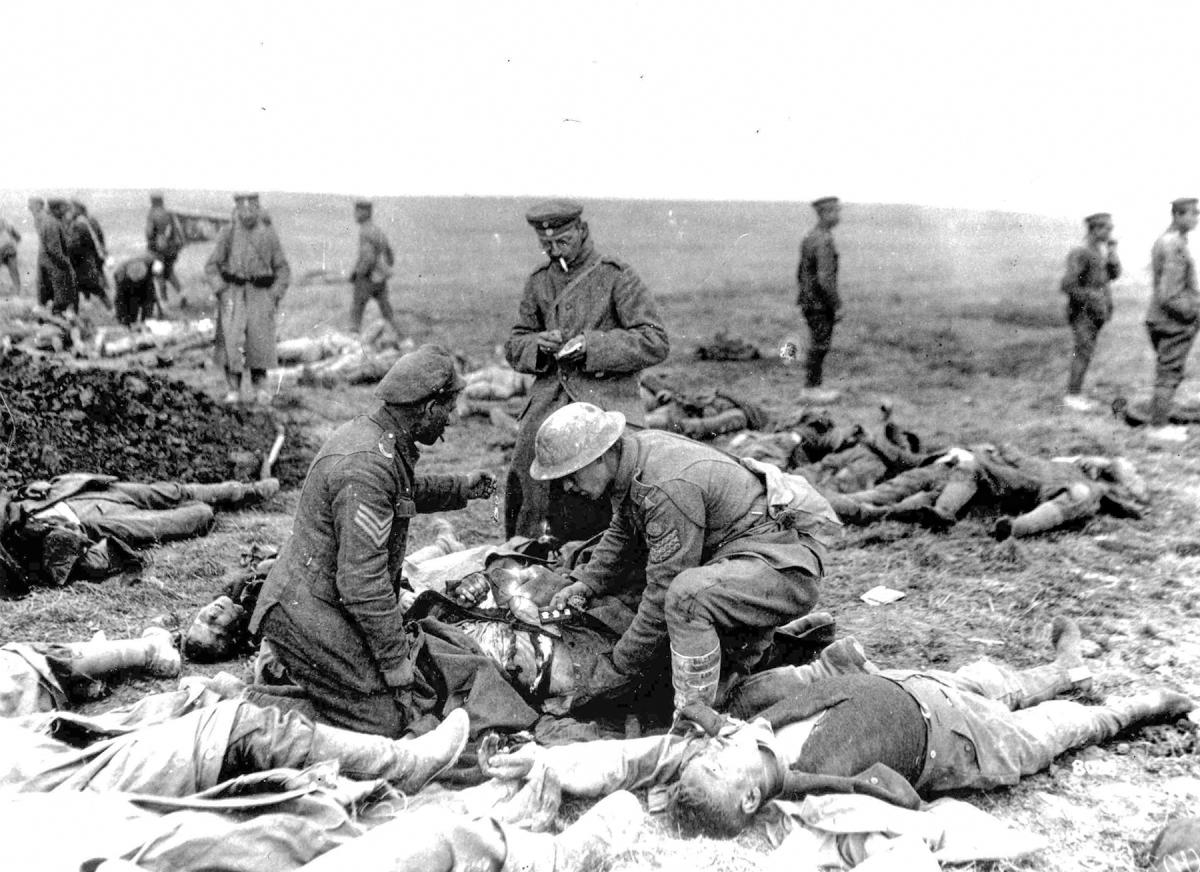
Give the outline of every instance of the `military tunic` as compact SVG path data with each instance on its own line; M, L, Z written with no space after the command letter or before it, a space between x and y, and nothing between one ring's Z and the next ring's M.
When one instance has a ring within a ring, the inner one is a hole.
M41 305L51 305L54 314L61 314L69 308L79 308L75 281L75 274L69 256L65 230L61 221L49 212L44 212L37 223L39 239L37 273L38 300Z
M148 250L157 255L163 266L162 280L168 281L172 278L175 263L185 244L183 229L177 216L159 204L151 207L147 217L145 232Z
M810 387L820 385L823 377L823 362L831 344L834 325L839 316L841 304L838 288L839 257L831 229L818 225L802 239L797 273L798 289L797 302L810 329L810 341L807 358L807 382Z
M265 370L276 366L276 312L290 282L290 268L274 228L261 219L253 228L246 228L238 220L222 228L204 271L216 285L219 304L216 350L216 362L230 372L239 373L244 369Z
M391 688L407 683L408 653L398 595L409 524L414 514L463 508L467 499L466 475L415 475L418 448L385 406L371 415L361 416L339 427L318 453L304 483L292 533L265 583L249 627L271 641L292 678L307 690L321 718L337 726L387 735L399 735L405 727L404 715L393 700Z
M748 670L758 662L768 645L774 628L808 612L816 602L826 554L824 546L813 537L782 527L767 516L765 484L736 459L713 448L670 433L648 430L626 433L621 440L621 456L612 491L613 521L588 562L576 575L596 596L617 591L629 580L639 561L645 565L645 587L635 620L614 648L612 662L619 672L631 676L662 657L667 636L675 649L701 646L718 637L735 664Z
M1157 359L1156 366L1155 389L1167 392L1167 402L1183 379L1185 363L1196 336L1200 311L1200 291L1197 286L1196 267L1188 245L1187 234L1172 228L1157 239L1153 246L1151 263L1153 290L1145 321Z
M508 476L506 499L506 535L540 536L543 520L549 517L554 527L565 513L558 506L560 487L554 486L554 507L549 483L534 481L529 474L535 433L547 416L560 407L576 401L592 403L607 411L621 411L629 423L640 424L643 419L636 373L667 358L670 343L652 294L636 273L625 262L598 253L588 244L567 273L556 262L543 264L527 280L516 323L504 347L507 360L516 371L537 375L528 401L520 417L521 426ZM564 342L581 335L586 338L586 355L582 363L559 363L553 355L538 350L537 333L560 329Z
M1078 246L1070 252L1061 288L1067 296L1067 316L1074 338L1074 349L1068 385L1068 394L1081 393L1084 376L1093 356L1099 331L1112 315L1113 309L1110 282L1120 277L1122 268L1114 248L1110 246L1106 253L1096 246Z

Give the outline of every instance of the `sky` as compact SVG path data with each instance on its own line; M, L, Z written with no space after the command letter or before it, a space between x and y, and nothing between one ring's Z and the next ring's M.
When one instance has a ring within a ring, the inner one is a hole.
M187 3L64 0L6 10L0 189L130 188L291 190L376 195L573 195L584 197L805 200L832 193L854 201L988 208L1077 216L1104 209L1165 218L1168 200L1200 191L1196 154L1200 118L1194 101L1200 4L1180 2L893 1L681 2L416 2L215 0Z

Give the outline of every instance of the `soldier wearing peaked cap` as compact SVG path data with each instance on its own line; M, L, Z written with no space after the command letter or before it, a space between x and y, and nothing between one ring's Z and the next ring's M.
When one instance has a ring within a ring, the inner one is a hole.
M249 369L256 402L267 406L271 399L266 387L266 372L277 365L276 348L276 317L279 306L290 282L290 268L275 230L265 219L256 193L235 193L235 221L221 229L205 268L205 273L214 289L218 300L217 363L224 368L229 389L224 401L232 404L240 401L244 368Z
M1199 216L1196 198L1180 198L1172 202L1172 223L1165 233L1156 240L1151 251L1152 293L1145 321L1151 343L1157 355L1149 437L1171 441L1181 441L1186 438L1186 430L1169 425L1169 420L1174 393L1183 379L1185 364L1200 325L1200 288L1197 283L1196 266L1188 245L1188 234L1197 227Z
M812 388L819 387L823 380L823 364L830 347L835 323L840 319L841 301L838 288L839 257L832 232L840 222L840 200L836 197L823 197L811 202L819 222L802 240L797 274L798 288L797 300L810 331L806 365L806 386Z
M666 359L670 343L651 292L629 265L595 250L581 204L568 200L550 200L531 207L524 217L533 228L547 259L527 280L515 323L505 346L506 357L516 371L537 375L525 410L506 483L506 535L540 536L547 529L560 538L586 538L608 525L607 510L563 493L560 483L534 480L529 474L537 428L555 410L573 401L586 401L608 411L621 411L631 423L641 425L643 417L637 384L639 372Z
M151 207L146 217L145 236L148 249L162 265L162 270L155 280L159 299L165 303L166 299L166 288L168 284L182 297L183 293L181 284L175 273L175 264L186 243L183 227L177 215L166 209L162 191L152 191L149 196Z
M354 205L355 220L360 226L357 259L351 277L353 292L350 316L351 330L359 334L366 305L372 298L376 301L382 318L390 325L398 338L404 337L388 297L388 281L395 263L394 253L385 233L372 221L373 205L368 199L358 199Z
M286 542L264 585L250 625L276 655L293 682L306 689L320 720L345 728L395 737L403 732L412 716L409 688L415 678L400 605L401 573L410 521L416 514L463 508L468 500L486 498L495 491L495 477L483 470L463 475L417 475L418 444L430 445L442 436L463 385L450 354L439 346L425 345L399 359L376 388L381 407L340 426L319 451L304 483L290 541Z
M1084 244L1073 249L1069 254L1061 289L1067 296L1067 315L1074 341L1074 349L1064 405L1077 411L1088 411L1095 404L1082 395L1084 377L1094 353L1099 331L1112 315L1113 307L1110 283L1121 275L1121 264L1117 254L1117 241L1112 237L1113 223L1110 213L1095 213L1085 218L1086 234Z

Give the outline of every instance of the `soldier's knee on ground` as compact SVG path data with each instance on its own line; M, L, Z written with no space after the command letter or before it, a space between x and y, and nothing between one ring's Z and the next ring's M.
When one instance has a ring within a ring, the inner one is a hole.
M706 592L713 588L715 580L712 570L706 567L695 567L680 572L668 586L664 602L664 611L669 626L674 622L692 623L698 620L710 623L710 617L707 612L704 601Z

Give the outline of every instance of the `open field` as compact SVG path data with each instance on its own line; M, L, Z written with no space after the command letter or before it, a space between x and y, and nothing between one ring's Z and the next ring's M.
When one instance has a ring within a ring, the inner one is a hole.
M1084 527L1014 544L994 544L981 520L969 518L943 536L891 523L849 532L832 554L822 602L882 665L954 667L982 654L1026 666L1047 655L1049 618L1058 612L1076 616L1097 647L1098 693L1123 692L1162 683L1200 695L1200 532L1196 527L1200 480L1195 441L1165 449L1103 414L1068 414L1060 406L1070 347L1057 284L1066 251L1082 232L1076 222L1031 216L850 204L838 232L846 307L827 365L830 385L844 390L833 411L839 421L873 422L880 399L894 399L897 417L932 443L1013 440L1040 454L1113 453L1133 459L1152 487L1153 510L1140 522L1101 517ZM812 218L802 204L600 201L587 206L597 245L632 262L657 294L672 339L672 357L660 368L679 383L731 387L778 411L793 407L803 373L780 362L773 349L806 333L792 301L796 248ZM1120 870L1134 867L1165 818L1193 811L1200 792L1193 734L1168 726L1062 759L1058 766L1009 790L971 798L1002 819L1048 836L1052 848L1015 868L1043 870ZM419 339L436 339L484 363L507 334L524 277L541 256L521 215L524 201L496 199L391 200L377 204L377 219L401 255L391 294ZM150 616L168 611L185 620L219 588L222 576L253 543L280 544L288 533L297 493L285 491L264 510L221 515L211 536L155 550L140 585L79 585L0 605L0 640L82 639L98 628L115 637L138 632ZM1116 319L1104 330L1088 384L1097 399L1146 394L1154 362L1141 325L1150 239L1125 239L1117 218L1127 276L1116 286ZM316 270L344 271L355 248L349 199L290 194L265 196L297 279ZM734 843L680 841L658 834L618 860L618 868L756 869L765 843L760 828ZM347 286L299 280L283 303L284 337L346 323ZM372 404L369 390L302 391L280 397L279 405L317 439ZM473 419L449 430L446 442L425 451L426 470L503 469L507 458L486 447L487 425ZM144 194L101 192L84 197L106 228L114 252L128 254L140 247ZM696 362L691 349L720 328L758 343L767 357L751 363ZM200 279L207 245L187 249L179 268L195 313L210 305ZM497 537L487 504L452 516L468 544ZM227 195L168 194L168 205L223 212ZM879 583L907 592L906 600L873 609L857 596ZM178 377L216 392L221 376L210 368L179 371ZM16 218L22 197L0 193L0 214ZM140 681L117 692L122 701L154 685ZM33 250L31 231L20 249L27 274ZM412 544L424 543L429 521L418 519ZM1189 380L1180 395L1198 392Z

